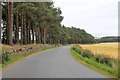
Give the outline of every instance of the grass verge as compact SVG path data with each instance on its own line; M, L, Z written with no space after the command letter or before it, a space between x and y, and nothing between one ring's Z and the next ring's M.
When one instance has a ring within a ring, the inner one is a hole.
M28 56L33 55L31 54L35 54L39 52L47 50L53 48L55 48L55 46L49 48L48 47L46 48L40 48L36 50L27 51L18 53L17 54L9 55L9 60L4 62L4 64L2 64L2 66L3 68L17 61L19 61L23 59Z
M71 48L71 54L76 60L82 64L83 64L96 71L101 73L102 74L107 76L111 78L118 78L113 74L117 72L114 72L117 70L114 70L114 69L103 64L98 63L94 61L91 59L85 58L79 54Z
M2 68L2 63L0 63L0 68Z

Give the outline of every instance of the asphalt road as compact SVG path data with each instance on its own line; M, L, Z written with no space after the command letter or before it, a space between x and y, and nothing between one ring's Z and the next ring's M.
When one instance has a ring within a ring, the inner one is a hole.
M53 49L43 52L40 53L32 56L30 56L21 61L16 63L17 64L14 64L3 70L2 77L5 78L106 78L106 77L97 72L94 71L83 65L79 63L71 56L70 51L70 47L68 46L65 46L61 47Z

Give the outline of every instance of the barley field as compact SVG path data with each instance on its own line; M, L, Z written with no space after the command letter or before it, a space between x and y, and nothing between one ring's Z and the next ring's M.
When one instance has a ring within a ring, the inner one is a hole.
M119 46L118 48L118 43L116 42L112 42L114 43L106 43L92 44L83 44L85 45L81 44L80 45L83 49L87 49L92 51L94 54L103 54L109 56L113 58L118 58L118 50L120 50Z

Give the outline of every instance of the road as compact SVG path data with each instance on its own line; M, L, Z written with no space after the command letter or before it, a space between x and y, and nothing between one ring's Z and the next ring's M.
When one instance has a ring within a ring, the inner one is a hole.
M101 75L101 74L90 69L82 64L79 63L71 56L70 51L70 47L68 46L64 46L62 47L51 49L47 51L41 52L35 55L27 57L23 60L16 63L4 69L2 75L3 78L106 78L106 76Z

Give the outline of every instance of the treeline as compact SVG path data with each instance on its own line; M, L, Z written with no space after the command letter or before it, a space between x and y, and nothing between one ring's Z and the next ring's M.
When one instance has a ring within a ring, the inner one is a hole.
M103 37L99 39L96 39L97 42L120 42L120 37L118 36L106 36L108 37Z
M27 2L26 3L20 2L6 2L2 3L2 43L5 44L11 45L15 44L19 44L23 45L36 43L39 44L65 44L82 43L93 43L95 42L94 37L90 34L86 33L85 30L84 30L77 28L73 27L69 28L70 27L66 27L63 25L61 25L61 21L63 20L62 11L58 8L55 7L53 2L39 2L35 3Z

